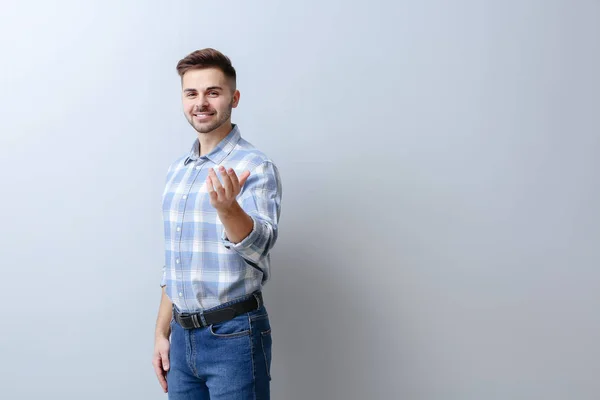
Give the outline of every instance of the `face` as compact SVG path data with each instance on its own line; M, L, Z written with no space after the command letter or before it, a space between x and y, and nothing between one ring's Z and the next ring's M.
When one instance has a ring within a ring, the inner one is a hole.
M213 68L190 70L184 74L182 80L182 97L184 113L188 121L198 133L209 133L214 131L223 126L227 126L230 121L232 108L237 107L240 95L238 90L233 91L231 80L225 76L221 70Z

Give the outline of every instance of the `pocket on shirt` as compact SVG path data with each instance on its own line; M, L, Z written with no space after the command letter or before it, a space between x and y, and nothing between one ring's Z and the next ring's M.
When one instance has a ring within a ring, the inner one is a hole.
M242 337L250 335L251 331L250 327L250 323L247 315L243 314L232 319L221 323L209 325L209 331L212 336L223 339L229 339Z

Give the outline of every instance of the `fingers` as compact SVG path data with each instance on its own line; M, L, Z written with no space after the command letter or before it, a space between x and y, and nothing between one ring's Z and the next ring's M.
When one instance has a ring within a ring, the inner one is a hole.
M169 352L167 351L163 351L161 352L162 366L164 371L168 371L169 369Z
M240 188L240 184L237 175L233 169L232 168L228 168L226 172L232 184L232 189L234 193L239 193Z
M243 186L250 175L250 171L246 170L240 176L239 183L241 188L242 185Z
M163 370L162 365L162 361L159 355L153 360L152 364L153 364L156 375L162 388L165 393L167 392L167 382L165 377L166 371Z
M223 166L219 166L219 171L222 177L223 182L223 186L225 190L225 194L227 198L230 198L235 191L235 185L232 181L231 176L226 170Z
M231 181L233 193L239 194L241 188L244 184L251 172L247 170L242 173L239 178L235 172L231 167L226 170L226 174ZM224 168L221 167L223 172ZM222 171L223 176L224 175Z
M207 190L211 199L211 200L215 200L218 198L218 194L215 190L215 185L212 178L211 174L209 173L206 180ZM218 180L215 175L215 180L216 178L218 182Z
M220 165L219 170L222 180L222 184L213 168L209 169L207 178L206 180L207 190L212 200L216 202L220 197L220 201L227 201L237 196L240 192L242 187L250 175L250 171L246 170L238 177L235 171L231 168L225 168Z
M211 168L208 175L207 180L209 180L212 185L212 187L219 195L220 196L224 194L224 189L215 172L214 169ZM209 185L209 192L211 188L211 185Z

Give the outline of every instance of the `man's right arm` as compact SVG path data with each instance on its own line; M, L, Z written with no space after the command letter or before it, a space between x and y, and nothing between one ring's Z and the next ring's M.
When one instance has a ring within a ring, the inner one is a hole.
M159 382L165 393L169 392L168 391L166 378L166 374L169 369L169 356L170 344L169 340L170 332L170 322L172 318L172 303L166 293L166 287L162 286L162 295L156 324L155 335L155 345L153 359L152 363Z
M162 295L157 319L156 323L155 336L156 338L160 337L164 337L168 339L170 334L170 324L172 317L172 307L173 305L166 293L166 286L162 286Z

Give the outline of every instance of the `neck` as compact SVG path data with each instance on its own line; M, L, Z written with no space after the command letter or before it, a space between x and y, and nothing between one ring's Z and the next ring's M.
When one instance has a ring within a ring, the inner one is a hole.
M211 152L217 145L220 142L230 133L233 128L232 122L228 121L216 129L210 132L204 133L197 132L200 146L200 156L203 156Z

